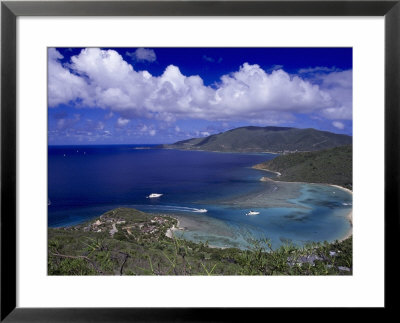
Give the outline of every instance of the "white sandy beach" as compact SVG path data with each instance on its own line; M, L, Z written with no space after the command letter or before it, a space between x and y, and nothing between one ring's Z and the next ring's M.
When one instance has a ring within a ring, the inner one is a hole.
M339 241L341 241L345 240L350 237L352 236L352 210L348 213L347 218L349 221L351 225L350 229L348 231Z
M325 184L328 185L338 188L347 192L351 194L351 195L353 194L352 190L346 188L338 185L330 184ZM317 184L319 183L314 183Z
M352 235L353 219L352 212L353 214L353 210L351 208L351 211L347 214L347 218L351 225L350 229L349 230L346 234L340 241L342 241L348 238ZM353 192L351 190L338 185L328 184L326 184L332 186L345 191L352 195L353 195Z
M276 174L277 176L281 176L281 173L276 171L274 171L267 169L259 167L258 168L256 164L255 166L251 167L258 170L261 170Z

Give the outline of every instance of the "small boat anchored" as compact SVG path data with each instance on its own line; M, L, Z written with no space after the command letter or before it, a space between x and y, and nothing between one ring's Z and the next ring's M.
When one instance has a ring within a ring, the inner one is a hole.
M249 211L249 212L245 214L248 216L252 215L256 215L260 214L260 212L254 211Z
M149 198L157 198L162 196L164 194L157 193L153 193L148 196L146 197Z

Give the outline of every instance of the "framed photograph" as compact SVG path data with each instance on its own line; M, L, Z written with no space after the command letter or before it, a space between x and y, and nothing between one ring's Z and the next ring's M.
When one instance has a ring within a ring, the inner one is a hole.
M1 319L7 322L36 320L43 321L177 321L209 320L210 312L215 320L232 321L238 308L249 311L271 308L320 308L369 307L390 309L393 304L388 292L396 280L390 255L396 252L392 237L398 233L398 196L399 22L400 4L396 1L314 1L310 2L238 1L210 1L37 2L5 1L2 6L1 200Z

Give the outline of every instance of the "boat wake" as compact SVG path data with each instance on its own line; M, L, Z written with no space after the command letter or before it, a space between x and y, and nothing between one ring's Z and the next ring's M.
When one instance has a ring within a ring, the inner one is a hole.
M198 209L192 212L199 213L206 213L209 211L206 209Z
M203 208L203 209L187 207L182 206L162 205L139 205L136 207L141 208L152 209L152 210L172 212L174 211L179 212L183 212L202 213L206 213L209 211L208 210Z

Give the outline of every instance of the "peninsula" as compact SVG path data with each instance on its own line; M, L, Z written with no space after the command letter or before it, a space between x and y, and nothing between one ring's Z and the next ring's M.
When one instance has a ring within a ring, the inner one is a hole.
M320 183L337 185L352 190L352 145L348 145L319 151L311 152L299 152L291 154L283 155L278 156L271 160L255 165L254 168L279 173L279 175L273 180L292 182Z

